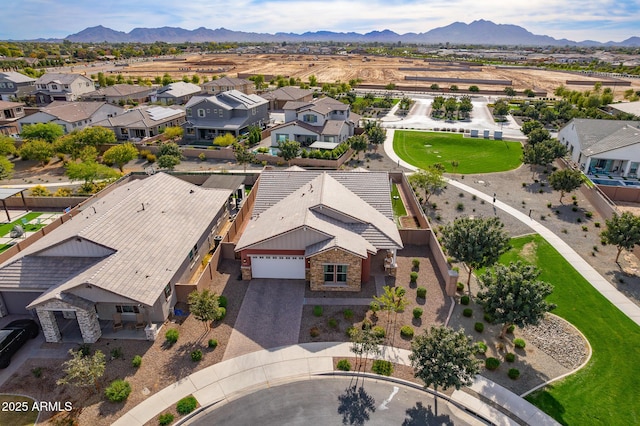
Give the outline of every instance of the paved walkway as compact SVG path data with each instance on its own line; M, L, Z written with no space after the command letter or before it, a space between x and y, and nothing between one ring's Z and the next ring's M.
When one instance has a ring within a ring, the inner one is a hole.
M495 206L514 217L530 227L544 238L598 291L638 325L640 325L640 308L614 287L591 266L581 256L559 237L540 223L514 208L496 199ZM401 160L395 153L393 149L393 142L394 130L388 129L384 147L386 154L400 165L413 170L418 168ZM447 179L449 184L454 186L490 203L493 202L493 194L489 195L453 179Z
M240 397L243 393L266 388L293 381L308 380L318 375L335 373L333 367L333 357L353 357L349 343L319 342L258 351L221 362L191 375L151 396L118 419L113 426L135 426L144 424L182 398L192 394L203 408L228 399ZM473 389L512 412L514 418L518 418L531 424L542 425L558 425L554 420L523 399L486 380L476 381ZM517 425L515 421L491 406L461 391L455 391L449 399L497 425ZM399 363L408 364L409 351L385 346L383 358ZM415 386L415 384L402 381L402 383ZM386 379L376 375L376 379Z

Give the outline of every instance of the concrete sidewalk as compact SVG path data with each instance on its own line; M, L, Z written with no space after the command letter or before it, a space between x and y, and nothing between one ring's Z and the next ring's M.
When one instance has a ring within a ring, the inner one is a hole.
M557 250L589 283L613 304L637 324L640 325L640 308L614 287L563 240L543 225L520 211L496 199L495 206L527 225L539 234ZM394 161L400 165L413 170L417 168L401 160L393 150L394 129L387 129L387 137L384 143L385 153ZM465 191L489 203L493 203L493 196L480 191L453 179L447 179L449 184Z
M251 392L291 381L308 380L320 374L334 374L333 357L353 357L349 343L337 342L317 342L258 351L218 363L191 375L151 396L118 419L113 425L118 426L136 426L144 424L174 404L180 399L192 394L203 408L228 399L241 397L243 393ZM517 425L513 418L518 418L524 421L534 419L536 425L557 425L554 420L523 399L487 380L476 381L473 387L475 391L511 411L515 415L511 418L491 406L464 392L456 391L449 399L497 425ZM398 363L409 365L409 351L384 346L383 358ZM382 376L375 376L379 379L386 379Z

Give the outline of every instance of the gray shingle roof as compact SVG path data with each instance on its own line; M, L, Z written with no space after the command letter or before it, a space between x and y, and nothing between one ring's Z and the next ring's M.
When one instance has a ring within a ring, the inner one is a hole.
M82 95L85 97L107 96L109 97L126 96L130 96L142 93L142 94L150 92L152 89L147 86L141 86L130 84L115 84L117 85L102 87L95 91Z
M587 156L591 156L600 154L606 152L632 145L640 143L640 122L635 126L625 125L602 139L598 142L581 151Z
M594 119L573 119L565 126L567 127L574 126L577 133L581 151L583 151L590 148L608 136L627 125L633 126L637 127L640 123L636 121L608 120Z
M55 82L59 84L69 84L73 83L76 79L81 78L87 78L78 74L66 73L46 73L37 79L36 84L47 84Z
M123 113L99 122L93 124L95 126L118 127L131 127L148 128L156 126L165 122L171 121L186 115L185 111L181 107L177 106L159 107L161 106L148 106L129 110L128 110ZM150 114L149 110L155 111L158 110L162 111L163 110L167 111L167 117L155 121ZM170 113L173 115L168 115Z
M37 80L35 79L20 73L13 71L3 71L5 72L0 72L0 76L4 77L7 80L16 83L18 83L35 82Z

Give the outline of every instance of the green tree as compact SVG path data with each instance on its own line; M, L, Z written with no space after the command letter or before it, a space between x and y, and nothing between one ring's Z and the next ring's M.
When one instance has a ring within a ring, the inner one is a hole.
M529 135L533 130L540 129L544 129L544 127L542 123L536 120L531 120L524 122L521 127L521 130L524 135Z
M439 90L440 88L438 84L434 83L430 85L430 89L433 90Z
M196 85L200 83L200 77L195 74L194 74L191 79L191 83L196 84Z
M230 133L226 133L223 135L218 136L213 140L213 144L219 146L224 147L232 145L236 142L236 139L234 135Z
M11 137L2 135L1 137L0 135L0 157L4 157L8 155L13 154L16 152L15 142L13 138Z
M265 80L263 75L259 74L252 77L252 79L255 85L255 88L258 90L262 89L264 85Z
M40 162L43 167L49 162L54 153L52 144L44 140L36 139L25 141L21 147L19 153L21 158L28 160L34 160Z
M13 176L14 164L4 156L0 156L0 180L9 179Z
M379 296L374 296L373 299L378 303L382 310L387 311L387 337L389 334L389 330L391 327L391 314L392 312L396 313L401 311L405 307L407 302L405 296L406 292L404 288L399 287L383 286L383 294Z
M355 151L358 156L358 159L360 159L360 152L366 150L368 145L368 137L364 134L359 135L355 135L350 137L347 141L350 145L351 148Z
M164 86L166 86L172 83L173 83L173 79L170 74L166 73L165 73L162 78L161 83Z
M166 127L164 130L163 134L167 139L172 140L178 139L182 138L184 131L183 127L177 126L173 126L171 127Z
M516 95L516 91L512 88L514 87L505 87L503 90L506 96L510 97L514 97Z
M51 193L45 186L41 185L37 185L31 188L30 187L30 192L31 196L38 197L46 197L51 196Z
M478 93L480 90L478 86L476 85L471 85L468 90L473 93Z
M567 192L571 192L580 187L582 183L582 174L579 170L569 169L561 169L563 170L558 170L549 175L549 183L553 189L560 192L560 203L562 203L562 199Z
M615 213L610 219L606 220L606 229L601 234L602 241L606 244L617 246L617 254L614 262L618 263L619 257L623 249L630 251L635 247L633 246L640 244L640 216L635 215L630 212L625 212L621 215Z
M367 136L370 143L374 145L374 149L377 153L378 146L384 143L386 138L386 130L379 125L379 123L374 123L374 125L370 126L367 131Z
M441 168L432 165L425 170L421 169L410 175L408 181L414 186L420 189L424 190L425 195L424 200L424 204L428 203L430 196L438 193L446 186L446 182L443 176L443 172Z
M451 85L449 89L452 92L457 92L459 89L460 88L456 85Z
M522 328L528 325L537 325L547 312L555 308L555 304L549 303L544 299L552 293L553 288L549 283L539 280L540 271L537 267L519 262L512 262L507 266L496 264L479 277L480 289L477 299L483 307L485 313L491 315L496 323L502 324L500 338L504 338L508 328L512 325Z
M566 147L555 139L549 139L533 145L528 143L524 148L522 162L530 165L533 173L535 173L535 166L541 166L548 167L556 158L560 158L566 154Z
M460 101L458 105L458 108L463 117L468 117L470 113L473 109L473 105L469 96L463 96Z
M72 358L64 362L63 365L65 376L57 381L57 385L66 384L82 388L89 388L93 387L96 391L100 391L100 378L104 375L106 362L104 354L100 350L96 350L93 355L85 355L80 351L74 351L70 348L69 353Z
M162 155L157 158L157 163L159 167L164 168L169 170L173 170L181 161L181 157L180 157L173 155Z
M446 114L447 118L453 118L453 114L458 110L458 103L455 97L448 97L444 102L444 107Z
M116 145L107 150L103 155L103 161L108 164L114 164L118 166L120 172L123 172L123 166L138 156L139 152L137 148L133 144L129 143L122 144Z
M432 385L436 391L440 388L445 390L453 386L457 391L463 386L469 386L474 378L480 372L480 361L475 358L475 346L471 337L465 335L462 329L457 331L445 326L432 326L429 331L425 330L424 334L416 336L412 342L409 359L414 370L414 376L424 382L425 388ZM437 413L437 397L436 399L436 415Z
M350 347L350 351L354 353L359 362L359 367L362 363L362 359L364 358L364 364L363 371L366 371L366 366L369 355L376 356L381 353L380 343L381 345L381 338L377 336L371 328L368 327L364 329L355 329L350 333L350 337L352 345Z
M313 87L317 86L318 83L317 78L316 76L312 74L312 75L309 76L309 84L312 88Z
M235 158L237 163L243 166L243 171L246 172L246 165L254 161L255 157L254 153L249 150L242 144L236 142L233 146Z
M50 122L52 123L36 123L22 126L21 138L25 140L43 140L52 144L56 139L64 134L64 130L60 125Z
M88 127L81 130L76 135L78 144L83 147L88 146L98 147L100 145L111 144L115 144L117 141L115 133L110 129L99 126L94 127Z
M112 168L102 164L99 164L93 161L88 161L84 162L70 162L66 165L66 169L65 173L71 180L82 181L86 183L92 183L97 180L108 179L113 179L119 177L120 173Z
M477 218L461 217L446 225L442 230L442 243L446 249L447 254L465 263L469 269L467 281L468 291L471 295L470 283L472 271L479 268L490 266L497 262L500 256L509 249L509 237L503 229L504 225L497 217L483 218Z
M543 128L535 128L528 133L527 138L527 143L533 145L543 141L551 139L550 132Z
M158 157L168 155L175 156L179 158L180 160L182 157L182 153L179 146L175 143L171 142L167 142L161 144L158 151Z
M441 111L443 107L445 102L445 98L442 96L435 96L432 102L432 109L437 112Z
M285 161L287 161L290 167L290 161L295 158L300 154L301 147L299 142L286 140L284 141L278 142L279 154Z
M508 114L509 112L509 106L506 102L501 99L494 103L493 112L494 116L497 116L502 117Z
M188 297L189 310L191 314L193 314L196 319L202 322L207 332L209 331L211 322L217 318L219 313L219 304L218 297L215 293L211 293L206 289L200 292L196 290L190 293Z

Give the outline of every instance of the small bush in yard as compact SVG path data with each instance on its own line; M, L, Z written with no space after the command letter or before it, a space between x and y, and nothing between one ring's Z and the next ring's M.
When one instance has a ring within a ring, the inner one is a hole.
M170 425L173 421L175 416L171 413L165 413L160 415L158 419L159 425L160 426L166 426Z
M516 368L512 368L508 370L508 375L511 379L516 380L520 375L520 373L518 369Z
M523 339L519 338L515 338L513 342L515 347L520 349L524 349L526 345L526 343Z
M425 299L426 298L427 290L425 287L418 287L417 290L417 297L423 299Z
M355 326L351 326L346 329L346 335L351 338L352 337L357 334L357 329Z
M226 308L228 303L228 301L226 297L221 295L218 297L218 301L219 307Z
M165 334L166 341L171 345L175 344L177 342L179 335L179 333L177 329L169 329Z
M476 322L474 326L474 329L478 332L483 332L484 328L484 324L481 322Z
M188 396L178 401L177 406L176 404L176 409L179 414L183 415L187 414L191 412L196 408L197 404L197 400L192 396Z
M210 339L208 342L208 347L211 349L215 349L218 345L218 341L215 339Z
M423 309L418 307L417 307L413 309L413 318L417 319L421 318L421 317L423 313Z
M123 352L121 347L117 347L113 349L110 351L112 359L118 359L123 357Z
M418 267L419 269L420 261L420 260L416 258L415 258L413 259L412 260L412 266L417 269Z
M353 318L354 314L352 310L350 309L346 309L343 311L343 315L345 319L349 320Z
M465 308L463 311L463 316L467 317L471 317L473 313L473 310L470 308Z
M364 330L371 329L373 325L372 321L370 319L366 318L365 318L362 323L361 326L362 330Z
M131 391L131 387L129 382L119 379L112 382L105 390L105 394L108 399L112 402L120 402L125 400L129 395Z
M412 338L414 334L414 329L410 326L406 325L401 327L400 332L401 336L407 338Z
M510 352L505 355L505 360L508 362L514 362L515 360L515 354Z
M323 312L323 310L322 306L317 305L313 307L313 315L317 317L318 317L322 316Z
M142 357L139 355L135 355L132 360L132 365L137 368L141 366L142 361Z
M382 375L389 376L392 374L393 370L393 366L391 362L390 361L382 360L375 360L373 363L372 367L372 371L378 374Z
M485 360L485 367L489 370L494 370L498 368L500 364L500 361L497 359L493 357L490 357Z
M488 313L484 313L484 315L483 317L486 322L490 324L492 324L494 321L494 319L492 315Z
M418 273L414 271L410 273L410 281L413 285L414 284L417 282L418 277Z
M197 350L192 351L190 355L192 360L192 361L197 362L201 360L203 356L203 354L201 350L197 349Z
M476 353L483 354L485 354L488 349L487 345L483 342L477 342L476 345Z
M460 282L457 282L456 287L458 292L462 292L464 289L464 283Z
M327 322L329 327L333 328L337 328L338 324L337 320L333 318L329 318Z
M350 362L346 359L341 359L337 364L337 369L343 371L349 371L351 370L351 366Z
M218 309L218 313L216 316L215 320L219 321L223 320L226 315L226 308L223 307L219 307Z
M369 309L375 314L379 311L380 311L380 304L376 301L371 301L369 305Z
M470 297L467 295L463 295L460 300L460 303L463 305L469 305L470 301Z
M510 325L507 329L507 333L511 334L513 333L515 329L515 325Z
M386 334L386 330L381 326L374 326L372 330L374 335L379 338L384 338Z
M320 334L320 330L316 327L312 327L310 330L310 336L313 338L318 337Z

